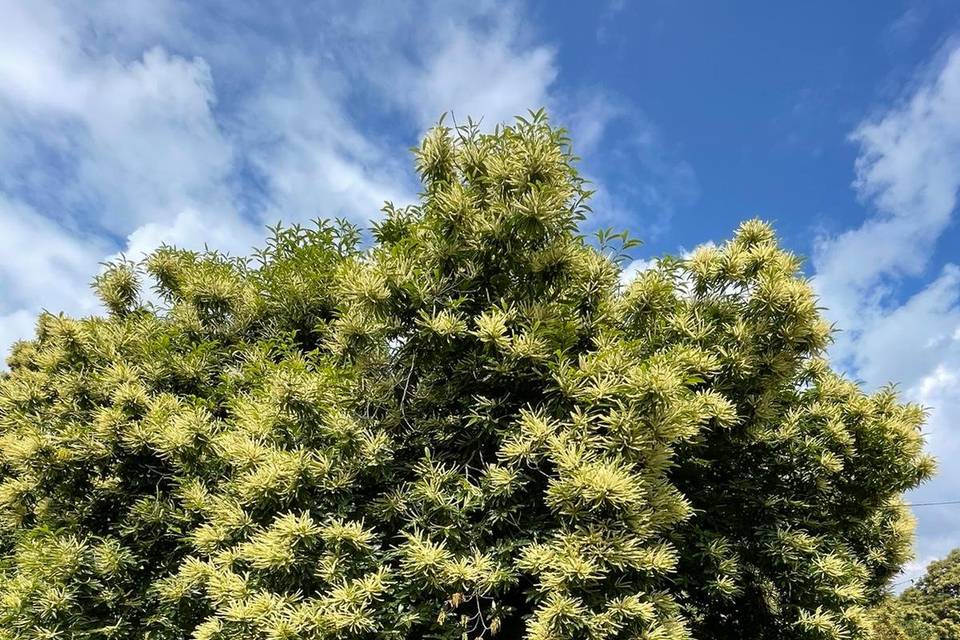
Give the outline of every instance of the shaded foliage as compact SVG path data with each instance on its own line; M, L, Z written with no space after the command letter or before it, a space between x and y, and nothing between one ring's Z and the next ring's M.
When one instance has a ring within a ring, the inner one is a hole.
M883 640L960 640L960 549L955 549L946 558L930 563L923 577L896 598L888 598L877 607L877 627Z

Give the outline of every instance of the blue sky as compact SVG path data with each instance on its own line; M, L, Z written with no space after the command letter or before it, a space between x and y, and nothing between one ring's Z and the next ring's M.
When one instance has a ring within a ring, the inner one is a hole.
M945 0L873 2L515 2L373 3L140 0L0 0L0 347L29 334L40 308L86 314L99 309L87 286L101 261L122 252L136 258L163 242L243 253L262 240L264 224L344 215L362 224L376 215L382 200L411 201L418 190L407 150L442 112L483 118L487 126L541 105L572 132L585 172L599 189L588 225L626 228L646 241L631 269L641 269L652 257L726 239L741 220L755 215L773 220L787 247L808 257L807 268L829 316L842 328L832 352L835 363L871 388L896 380L905 397L929 406L928 446L940 457L941 475L909 497L917 503L960 499L960 231L955 223L960 176L960 5ZM918 558L904 578L960 543L960 505L918 507Z

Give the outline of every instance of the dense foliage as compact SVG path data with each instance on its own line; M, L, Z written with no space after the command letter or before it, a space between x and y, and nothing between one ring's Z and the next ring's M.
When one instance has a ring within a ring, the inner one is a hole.
M877 626L881 633L882 640L960 640L960 549L955 549L946 558L930 563L924 576L897 598L888 598L877 607Z
M686 260L664 259L626 284L620 283L625 235L600 234L599 247L578 234L589 196L565 137L539 114L489 133L438 126L415 152L424 194L415 207L386 207L366 250L351 225L320 222L314 229L276 228L266 248L248 260L163 247L139 263L113 263L94 283L110 315L77 320L44 313L34 339L14 347L0 393L0 638L94 638L528 638L532 640L648 638L857 638L869 635L868 609L907 556L913 528L899 495L931 474L932 463L922 450L922 409L899 403L891 389L869 396L831 370L822 355L831 335L795 257L780 249L768 224L747 221L725 245L701 248ZM143 281L153 282L154 302L145 302Z

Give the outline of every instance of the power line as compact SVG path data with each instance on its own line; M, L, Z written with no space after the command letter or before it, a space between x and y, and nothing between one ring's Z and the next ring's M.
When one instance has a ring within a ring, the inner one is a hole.
M960 504L960 500L953 500L951 501L932 502L920 503L905 503L904 507L905 506L913 507L920 506L930 506L949 505L953 505Z

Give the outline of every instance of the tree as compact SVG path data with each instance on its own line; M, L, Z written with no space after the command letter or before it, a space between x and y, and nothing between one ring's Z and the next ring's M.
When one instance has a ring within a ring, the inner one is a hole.
M927 624L933 628L936 640L960 640L960 549L955 549L944 559L932 562L927 568L925 575L913 586L905 590L901 597L902 602L916 611L907 618Z
M869 396L831 370L822 355L831 335L795 257L779 248L770 226L755 220L744 223L731 241L683 260L666 258L625 285L620 282L624 252L635 244L624 234L601 233L595 245L578 232L590 196L565 135L540 112L489 133L440 125L428 133L414 155L424 189L418 205L386 206L365 249L358 229L344 222L275 229L266 247L248 260L162 247L139 263L110 264L94 283L109 315L80 319L41 314L35 339L15 345L0 390L0 638L479 638L853 638L868 636L870 606L908 554L912 527L900 495L933 472L921 442L922 409L899 403L891 388ZM143 300L143 281L151 280L160 304Z
M914 604L904 602L901 598L890 596L880 602L873 611L875 637L879 640L936 640L940 639L931 623L923 619L922 612Z
M932 562L918 582L907 589L897 598L888 598L877 609L878 627L890 630L889 638L897 640L960 640L960 549L955 549L944 559Z

